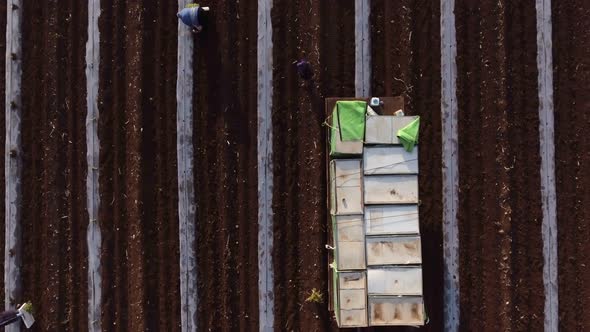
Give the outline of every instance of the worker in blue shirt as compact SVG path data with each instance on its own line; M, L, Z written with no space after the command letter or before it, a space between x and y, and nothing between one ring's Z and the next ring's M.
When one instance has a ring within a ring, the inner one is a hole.
M177 13L177 16L183 23L191 28L193 33L197 33L201 32L203 28L202 21L203 13L209 10L209 7L201 7L197 4L192 4L183 9Z

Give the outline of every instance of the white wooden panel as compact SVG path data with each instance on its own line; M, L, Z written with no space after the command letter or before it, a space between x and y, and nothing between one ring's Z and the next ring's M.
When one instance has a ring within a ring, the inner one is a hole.
M361 187L341 187L336 189L336 206L335 215L361 214L363 211L363 203Z
M338 270L357 270L366 268L365 259L365 244L361 241L356 242L342 242L337 245L337 253L338 257L337 261L337 265Z
M340 289L340 308L344 310L366 309L367 294L365 289Z
M257 28L258 32L257 47L257 116L258 126L257 130L258 174L258 263L259 331L271 331L274 327L274 299L273 238L273 213L272 208L273 194L273 162L272 153L273 149L272 120L273 70L273 51L271 13L273 0L258 0L257 11Z
M397 134L398 130L406 126L416 119L416 116L370 116L366 118L366 123L365 144L400 144Z
M22 174L21 117L22 97L21 93L22 71L22 29L23 4L21 0L10 0L5 2L7 7L6 39L5 84L5 160L5 225L4 274L5 310L15 309L14 302L22 299L22 279L21 275L22 257L22 234L21 221L22 205L21 178ZM13 324L5 327L5 332L17 332L21 330L19 324Z
M331 135L334 140L334 151L331 152L335 154L352 155L361 155L363 151L364 146L362 141L342 141L340 135L336 134L337 135ZM339 131L339 128L336 120L335 122L334 120L333 125L336 131Z
M100 53L99 30L100 0L88 0L88 38L86 46L86 65L85 72L86 76L87 106L86 122L87 164L86 184L87 198L87 207L89 222L87 232L88 270L88 332L102 332L102 307L101 252L102 236L98 218L100 202L99 189L99 171L100 167L99 156L99 148L100 144L98 136L99 109L97 104L98 100Z
M422 295L422 267L400 267L396 268L368 269L367 274L368 293L371 295Z
M367 327L367 313L366 308L362 310L340 310L340 327Z
M541 155L540 172L543 219L542 224L543 254L544 258L543 273L543 279L545 295L544 318L545 331L559 331L558 250L557 236L558 232L556 210L555 155L554 122L553 76L551 4L551 0L536 0L537 44L539 115L540 157Z
M392 128L392 116L368 116L366 119L365 144L393 144L394 142L399 145L399 142L393 133Z
M338 215L363 214L362 184L362 175L361 160L333 160L330 169L331 191L331 214Z
M367 261L367 265L409 264L419 264L422 262L421 255L421 242L419 236L396 236L390 237L367 238L366 243Z
M378 147L368 147L364 150L363 159L364 174L368 175L385 174L418 174L418 147L415 147L412 152L408 152L401 146L380 146Z
M414 175L382 175L378 176L364 176L364 198L365 204L403 204L418 203L418 178Z
M370 95L371 75L371 57L370 34L370 0L355 0L355 85L355 93L356 97L366 97Z
M402 234L419 234L419 222L418 205L390 205L388 206L369 206L365 207L365 219L366 235Z
M458 155L458 112L456 88L457 75L456 56L456 47L455 0L440 0L441 60L441 93L442 153L443 165L442 169L443 201L443 217L442 228L443 234L444 276L444 331L455 332L459 330L460 313L459 302L459 244L457 215L459 178Z
M361 186L361 160L353 160L333 160L334 168L334 179L337 187L357 187Z
M373 326L398 325L424 325L425 318L423 301L422 297L369 297L369 323Z
M364 240L363 223L363 215L354 215L350 216L346 215L347 216L336 216L337 238L337 242L361 242Z
M338 276L340 289L366 289L366 272L339 272Z
M176 93L177 99L177 154L179 226L180 278L181 332L197 332L198 284L198 272L195 248L197 247L198 231L196 216L196 201L194 187L194 154L193 143L193 55L194 38L188 28L179 20L178 25L178 62L177 89ZM179 11L188 4L190 0L178 0Z

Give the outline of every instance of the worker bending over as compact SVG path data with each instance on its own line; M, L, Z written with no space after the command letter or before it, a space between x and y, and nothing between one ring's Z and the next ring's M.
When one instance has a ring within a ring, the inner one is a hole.
M30 328L34 324L35 320L32 314L32 305L29 301L18 308L17 310L11 309L1 312L0 313L0 329L8 325L18 322L22 320L26 328Z
M178 11L177 16L183 23L191 28L193 33L197 33L201 32L203 28L202 23L203 13L209 11L209 7L201 7L197 4L190 4L185 8L183 8L179 13Z

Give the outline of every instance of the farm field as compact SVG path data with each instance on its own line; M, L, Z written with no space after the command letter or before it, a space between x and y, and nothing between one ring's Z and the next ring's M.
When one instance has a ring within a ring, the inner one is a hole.
M460 331L535 331L544 329L545 314L543 213L542 198L536 9L534 1L455 1L459 172L458 207ZM98 117L99 158L99 222L101 234L102 331L181 331L177 138L178 2L161 0L101 0L100 5ZM7 16L10 10L22 10L21 206L22 248L22 300L32 300L36 308L34 331L84 331L89 329L87 168L86 120L86 51L88 36L88 2L73 0L25 1L20 9L0 3L0 52L6 53ZM273 0L271 13L272 41L272 128L273 294L275 331L338 331L328 307L328 238L324 99L355 96L355 0ZM211 8L204 31L194 36L193 134L198 310L199 331L259 331L258 172L258 8L255 1L218 0L200 3ZM443 147L441 107L441 1L371 0L369 17L371 94L375 96L404 96L406 114L421 116L419 175L424 297L429 321L424 327L367 328L362 331L443 331L445 313L443 230ZM559 328L565 331L590 329L587 288L590 281L588 207L589 121L588 104L590 31L586 19L590 6L584 0L552 4L553 54L558 245ZM311 81L300 80L293 62L303 58L310 62L315 75ZM323 303L306 302L314 287L324 295ZM6 137L6 113L0 112L0 137ZM5 191L0 191L0 213L6 210ZM0 75L0 95L5 96L6 76ZM5 218L0 218L0 237L5 235ZM0 144L0 158L6 159L6 144ZM11 54L0 65L4 74ZM0 185L6 184L5 173L0 171Z

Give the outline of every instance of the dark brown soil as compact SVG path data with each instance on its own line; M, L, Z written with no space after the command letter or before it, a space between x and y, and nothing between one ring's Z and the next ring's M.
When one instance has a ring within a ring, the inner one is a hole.
M590 23L586 18L590 12L590 4L586 1L569 1L563 2L555 1L552 9L553 27L555 131L557 200L559 283L559 305L560 329L564 331L580 331L590 329L590 317L589 313L590 297L587 287L590 283L590 266L587 254L590 248L590 228L588 221L590 214L589 204L590 200L590 182L589 163L590 139L588 135L590 120L588 109L590 105L589 91L590 75Z
M330 1L312 2L300 1L275 1L272 8L274 85L273 100L273 152L274 174L273 200L274 224L275 329L283 331L323 331L334 327L326 302L322 304L305 303L313 288L321 290L327 301L327 252L323 246L327 243L326 220L325 155L326 149L324 142L324 96L353 96L354 89L354 1ZM313 82L303 82L297 75L293 62L304 57L312 64L314 71Z
M456 3L457 27L457 88L459 112L459 139L460 197L459 208L461 307L461 330L537 331L543 329L544 295L542 270L543 262L541 227L542 220L539 166L539 132L537 82L535 4L531 2L519 2L481 3L461 0Z
M442 286L443 282L442 231L442 184L440 93L440 1L426 2L374 0L371 7L372 77L372 94L386 96L404 95L406 114L421 116L420 140L419 181L420 194L420 228L422 241L424 294L429 323L419 330L430 331L439 331L443 329L443 297ZM415 331L415 328L375 328L374 331Z
M87 329L87 275L86 230L87 220L85 191L85 117L86 101L84 63L87 24L86 15L78 15L86 12L86 3L74 0L54 2L24 2L23 11L23 82L22 136L23 160L22 202L23 262L23 298L16 301L31 300L38 309L36 331L58 330L63 331L78 331Z
M257 240L258 236L257 157L257 10L255 2L224 0L220 1L202 1L201 6L211 5L212 10L209 14L204 31L195 36L194 71L194 116L195 180L197 239L198 288L199 301L198 314L200 330L225 330L258 331L258 289Z
M99 106L100 116L99 128L100 150L100 194L101 206L99 215L103 236L102 266L103 304L102 326L104 331L139 331L178 330L180 323L178 236L176 161L176 95L177 3L169 1L101 1L100 33L101 46Z

